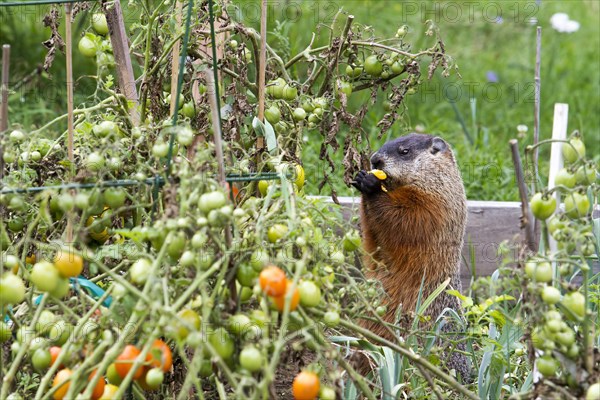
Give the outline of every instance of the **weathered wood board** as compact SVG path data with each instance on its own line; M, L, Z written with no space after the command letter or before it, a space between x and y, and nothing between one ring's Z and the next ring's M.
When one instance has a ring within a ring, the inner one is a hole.
M463 251L463 261L461 269L461 278L463 287L468 287L472 277L472 269L477 276L489 276L498 268L503 258L499 253L500 244L504 241L508 241L513 244L518 244L520 240L520 218L521 210L519 202L468 201L468 216ZM339 197L338 199L343 209L344 218L349 221L359 215L360 197ZM471 264L471 253L474 258L474 269ZM515 248L515 258L519 248Z

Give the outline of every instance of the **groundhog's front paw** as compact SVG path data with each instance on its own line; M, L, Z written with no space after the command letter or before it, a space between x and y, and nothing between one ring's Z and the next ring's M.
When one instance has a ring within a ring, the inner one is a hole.
M354 181L350 183L356 188L363 194L373 194L382 191L382 187L381 182L374 174L370 174L363 170L361 170L356 176Z

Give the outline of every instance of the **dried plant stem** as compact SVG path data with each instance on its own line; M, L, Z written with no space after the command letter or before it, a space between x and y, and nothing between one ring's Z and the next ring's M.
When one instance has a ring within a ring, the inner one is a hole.
M541 27L538 25L536 33L536 53L535 78L534 119L534 138L533 142L534 146L539 142L540 134L540 113L541 91ZM538 180L538 160L539 150L536 146L533 151L533 178L532 187L536 187ZM540 222L536 218L533 229L535 238L540 238ZM536 249L540 243L536 242Z
M522 212L521 223L521 227L524 231L525 235L525 241L527 246L530 251L536 251L537 245L534 234L532 222L532 216L529 208L527 187L524 178L523 170L519 152L518 142L515 138L509 141L511 150L516 177L518 185L521 202Z
M348 15L344 28L340 37L340 41L338 49L331 61L327 69L326 73L325 78L321 87L318 95L321 96L325 93L327 89L334 69L337 68L337 64L341 54L347 46L347 40L350 29L354 19L354 15Z

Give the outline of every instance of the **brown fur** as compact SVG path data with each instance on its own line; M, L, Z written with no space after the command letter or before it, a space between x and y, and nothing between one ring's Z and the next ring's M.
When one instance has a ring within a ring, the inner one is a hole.
M423 281L423 300L445 280L451 278L450 288L460 290L459 267L467 212L465 195L461 177L450 148L443 141L443 150L432 149L433 139L430 135L411 135L405 140L398 139L385 145L372 159L374 167L385 171L388 177L383 183L388 192L363 190L361 209L361 224L364 248L367 254L365 260L367 277L378 279L388 295L384 300L388 310L383 319L393 324L397 308L401 306L403 316L415 311L420 288ZM426 311L434 319L447 307L458 310L460 306L456 298L443 292ZM390 332L381 323L364 320L364 326L379 335L390 338ZM397 146L411 147L411 159L402 158L396 151Z

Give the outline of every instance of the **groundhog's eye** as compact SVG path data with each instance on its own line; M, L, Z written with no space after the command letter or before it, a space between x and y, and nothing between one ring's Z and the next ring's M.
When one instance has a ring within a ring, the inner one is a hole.
M405 155L409 153L409 149L401 149L403 148L399 149L399 153L402 155Z

